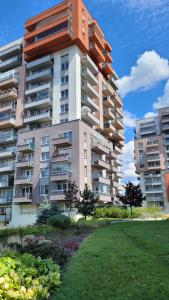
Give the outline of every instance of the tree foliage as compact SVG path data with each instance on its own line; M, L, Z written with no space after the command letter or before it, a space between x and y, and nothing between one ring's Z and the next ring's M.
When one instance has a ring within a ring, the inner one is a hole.
M140 185L134 185L133 183L129 182L125 187L125 194L123 195L118 195L119 200L123 205L127 207L128 205L131 209L131 219L132 217L132 207L141 207L142 205L142 203L145 199L145 197L143 197L140 187Z
M67 190L64 191L65 197L65 205L68 207L69 211L69 217L70 215L72 210L76 201L77 201L77 198L78 188L74 180L73 182L69 182L68 185L68 186Z
M98 197L95 197L94 193L92 192L88 186L89 185L86 185L83 191L84 192L80 192L80 198L77 198L75 205L78 211L78 213L82 214L85 218L85 221L87 216L92 216L95 212L95 207L97 200L98 202Z

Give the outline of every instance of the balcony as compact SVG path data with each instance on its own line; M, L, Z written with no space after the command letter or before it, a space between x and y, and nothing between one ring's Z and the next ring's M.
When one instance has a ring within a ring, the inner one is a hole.
M95 181L97 181L99 183L107 185L111 185L111 181L110 178L104 177L102 177L102 176L98 174L99 175L95 174L92 179Z
M117 92L115 92L114 96L114 100L117 107L121 108L123 106L121 97L119 96Z
M83 106L81 110L81 114L82 120L83 120L88 124L91 126L99 125L100 123L100 121L92 114L91 109L85 106Z
M27 176L23 176L19 177L16 177L15 180L15 185L32 185L33 183L33 181L32 176L26 177Z
M32 83L34 82L46 80L46 81L51 79L53 78L53 74L51 69L47 69L47 70L37 72L33 74L26 77L26 82L32 82Z
M21 53L23 43L22 39L18 39L20 40L17 40L13 42L2 47L1 46L0 55L0 60L4 60L10 58L11 56L18 55L20 53Z
M56 190L55 192L55 190L53 191L52 192L50 196L50 201L64 201L65 199L64 191L62 191Z
M122 149L117 146L115 146L114 149L115 154L119 155L122 154Z
M30 100L26 103L24 107L26 108L24 109L39 108L47 108L51 106L52 106L52 98L48 97L44 97L46 98L35 98L31 100Z
M0 151L0 161L1 159L14 158L15 154L16 156L15 150L3 150L5 151Z
M14 196L13 201L15 204L19 203L17 204L22 203L23 204L32 203L32 194L26 194L24 195L19 196L19 195Z
M14 163L2 163L4 164L0 164L0 173L5 173L3 174L8 173L9 173L14 171L15 167Z
M110 150L108 155L106 155L107 158L111 160L113 159L117 159L117 155L114 151Z
M8 116L0 117L0 128L1 130L6 129L13 127L17 126L16 125L16 120L12 117L10 115Z
M163 132L167 131L168 133L169 129L169 123L167 124L161 124L161 131ZM168 122L169 122L169 121L168 120Z
M118 114L119 119L121 116L121 118L125 117L123 115L122 109L121 108L117 108L117 106L114 111L116 112L116 117Z
M98 68L90 57L88 55L82 58L82 65L87 67L94 75L98 74Z
M72 140L70 138L66 137L58 137L60 138L53 139L53 145L58 148L64 148L72 146Z
M34 115L27 116L24 118L24 122L25 124L28 123L38 123L51 122L52 120L52 113L49 111L45 112L41 112L33 114Z
M115 119L113 122L113 125L119 130L124 129L124 124L120 119L116 118Z
M24 161L17 161L16 164L16 168L20 168L25 169L23 168L27 169L31 168L29 169L33 168L34 164L34 161L32 160L26 160Z
M110 81L113 88L113 89L118 90L119 88L119 86L118 85L116 76L112 76L111 79L111 81ZM114 71L112 68L113 72L112 74L115 75ZM116 79L112 78L115 77Z
M18 145L17 149L19 153L20 152L25 153L25 154L29 153L33 153L35 149L35 144L33 143L29 143L31 144Z
M6 103L4 105L0 105L0 113L10 113L11 114L16 112L16 107L15 103L8 103L10 104Z
M100 159L96 160L98 159L94 159L93 161L92 159L92 166L99 169L103 169L101 170L105 169L109 170L110 168L110 163L107 162Z
M60 172L56 171L53 170L51 174L51 178L50 178L52 182L57 181L68 181L70 178L72 173L68 171L64 171Z
M7 59L9 60L1 61L0 64L0 68L1 72L6 72L7 70L15 68L19 66L20 64L21 66L22 61L22 57L20 56L16 56L14 57Z
M14 88L12 89L1 91L0 92L0 102L1 100L5 101L9 101L16 100L18 95L17 94L17 89Z
M110 64L108 63L104 63L103 61L102 66L102 70L103 72L106 76L111 75L113 74L113 70Z
M36 93L44 90L48 90L48 93L50 93L51 89L51 84L49 83L45 84L47 83L44 84L44 83L40 85L35 86L37 87L32 87L26 90L25 95L29 96L28 95L36 94Z
M91 43L90 41L90 51L91 53L98 63L101 63L105 61L105 57L101 50L97 45L96 43Z
M124 134L122 133L118 130L119 131L115 131L112 133L110 133L110 138L114 141L119 141L117 142L124 141Z
M82 104L89 107L90 108L92 112L97 111L99 111L99 106L94 102L95 101L91 99L85 95L82 95Z
M12 88L17 85L18 85L18 74L14 71L8 71L8 72L0 74L0 87L1 91L3 88L3 90L5 89Z
M118 187L119 189L119 182L115 181L113 181L113 187L117 189Z
M50 55L43 57L39 59L33 61L29 63L27 63L27 67L26 65L27 70L39 70L41 68L49 67L53 65L53 63Z
M154 157L156 158L152 157L148 157L147 155L147 162L160 162L160 157Z
M13 196L11 195L7 195L3 197L1 195L0 198L0 205L11 204L13 200Z
M115 127L112 125L112 121L107 121L109 122L104 123L104 133L107 133L105 134L110 133L115 133L116 131Z
M53 157L52 161L55 162L63 162L71 160L71 156L70 158L69 154L65 154L65 156L63 153L62 155L58 155L54 157Z
M82 81L82 91L84 92L92 99L98 98L99 96L98 92L94 89L90 83L86 81Z
M113 108L114 106L113 100L112 100L110 96L106 96L108 97L103 97L103 105L107 108Z
M152 165L154 166L149 166L147 167L149 171L150 170L161 170L161 165Z
M105 48L103 37L102 33L97 31L97 29L95 28L92 28L89 32L89 37L90 41L91 41L96 44L101 51L103 51ZM93 27L93 24L91 24L90 27L92 26Z
M24 51L26 61L30 61L34 59L37 59L40 53L44 54L42 55L47 55L54 52L58 51L58 46L60 50L61 49L62 49L61 45L66 43L67 42L71 41L72 37L71 26L71 20L69 16L64 16L56 21L44 26L25 35L25 39L26 41Z
M111 197L111 195L109 194L100 194L99 192L98 201L98 202L107 203L111 203L112 202Z
M92 142L91 147L92 150L98 154L102 155L105 154L109 154L109 149L107 148L98 141L94 141L96 142Z
M115 120L115 115L112 110L111 108L107 108L109 109L104 109L104 118L107 120Z
M109 52L110 51L105 51L104 53L106 61L106 62L111 63L112 63L113 60Z
M5 144L9 144L15 142L16 142L17 138L17 135L12 131L8 132L1 132L0 139L0 145Z
M111 85L107 83L108 84L103 84L103 93L107 96L114 96L115 92L111 86Z
M82 78L83 78L87 80L91 85L98 85L98 80L94 74L86 67L82 67L82 74L81 72Z

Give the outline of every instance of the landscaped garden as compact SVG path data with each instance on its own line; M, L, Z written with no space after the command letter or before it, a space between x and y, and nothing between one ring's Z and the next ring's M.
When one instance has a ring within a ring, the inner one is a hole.
M157 299L159 295L164 298L169 295L167 288L169 271L168 259L169 255L168 247L169 243L168 233L169 221L151 222L128 222L132 219L144 218L145 214L150 217L161 217L163 212L157 207L143 209L137 199L132 201L130 206L126 199L123 207L115 206L95 207L97 199L87 186L81 195L81 199L72 204L73 194L76 186L72 183L67 193L68 209L68 215L64 215L55 203L49 205L48 202L42 204L35 225L22 228L5 229L0 231L0 299L7 300L36 300L51 299L55 300L78 299L145 299ZM72 215L72 210L75 206L78 212L84 217L75 221Z

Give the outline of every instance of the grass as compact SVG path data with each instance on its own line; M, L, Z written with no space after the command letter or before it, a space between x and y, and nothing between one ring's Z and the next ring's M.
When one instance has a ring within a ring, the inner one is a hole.
M62 286L57 294L52 300L80 300L134 300L134 299L141 300L165 300L169 299L169 221L150 222L117 223L98 229L82 243L79 251L75 254L66 270Z

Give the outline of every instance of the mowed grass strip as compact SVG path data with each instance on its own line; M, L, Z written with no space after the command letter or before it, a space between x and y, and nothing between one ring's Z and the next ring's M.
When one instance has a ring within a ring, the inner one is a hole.
M80 249L72 259L65 272L62 286L56 295L53 299L58 300L111 300L116 299L121 300L126 299L139 300L169 299L169 221L161 221L159 222L142 222L120 223L113 224L97 230L85 241L81 245Z

